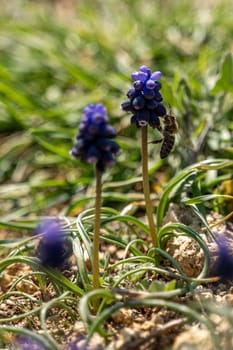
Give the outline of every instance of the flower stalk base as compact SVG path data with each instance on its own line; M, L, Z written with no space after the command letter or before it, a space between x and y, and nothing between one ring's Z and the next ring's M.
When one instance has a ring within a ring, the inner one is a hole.
M96 169L96 190L95 211L95 218L94 227L93 248L93 269L92 267L93 273L93 288L94 290L99 288L100 286L99 261L99 253L100 237L101 215L101 204L102 182L102 171L100 171L97 166ZM94 305L94 311L95 313L98 306L98 302L99 301L95 300Z
M153 213L153 209L150 197L149 179L148 172L148 129L147 125L140 128L141 130L141 145L142 163L142 167L143 187L146 210L151 237L154 244L156 243L156 227L154 222Z

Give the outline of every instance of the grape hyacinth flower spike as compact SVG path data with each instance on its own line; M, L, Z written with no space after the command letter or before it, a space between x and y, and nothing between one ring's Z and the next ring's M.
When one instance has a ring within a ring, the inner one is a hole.
M163 98L160 92L162 86L158 79L160 79L162 75L161 71L152 72L147 66L141 66L139 71L132 73L133 87L127 93L128 100L122 103L121 107L123 110L132 114L131 120L131 124L136 125L136 127L141 129L141 143L142 165L143 188L147 215L149 224L151 237L154 245L156 241L156 229L153 216L153 209L150 197L149 185L148 166L148 125L153 128L162 131L162 127L160 122L160 118L165 118L166 114L166 109L162 102Z
M34 339L29 338L24 336L18 336L16 340L17 345L17 349L22 350L47 350L43 344Z
M108 124L108 120L106 108L102 104L91 104L83 109L83 114L81 123L79 127L79 131L77 137L77 141L70 153L74 158L80 158L84 162L88 163L95 164L98 171L103 172L106 168L114 165L116 161L115 157L120 153L120 148L117 143L112 140L110 140L116 136L116 130Z
M218 276L219 277L221 281L233 280L233 258L232 249L230 252L229 245L231 241L226 240L223 236L217 241L218 247L218 255L216 263L214 267L214 274Z
M93 287L95 289L99 287L99 245L100 225L101 203L102 174L106 168L114 165L116 161L116 157L120 152L120 148L117 143L112 140L116 135L116 130L109 125L106 108L100 103L98 104L91 104L84 108L82 118L77 137L76 136L77 141L72 149L70 153L74 158L78 158L82 161L86 163L94 164L96 169L96 189L95 212L94 237L93 240Z
M41 239L36 250L36 255L39 259L41 264L46 267L50 267L57 268L61 267L66 261L69 256L71 255L72 251L70 243L62 230L61 226L61 222L55 218L51 218L53 219L48 219L41 222L38 226L36 230L36 234L43 234Z
M123 102L121 106L123 110L132 113L131 124L135 124L138 128L143 127L148 125L159 130L161 130L160 120L159 117L164 117L166 114L166 109L162 102L163 98L160 92L162 85L158 80L162 77L162 73L158 71L151 73L151 70L145 66L141 66L139 71L132 73L132 79L134 80L133 87L127 93L128 101Z

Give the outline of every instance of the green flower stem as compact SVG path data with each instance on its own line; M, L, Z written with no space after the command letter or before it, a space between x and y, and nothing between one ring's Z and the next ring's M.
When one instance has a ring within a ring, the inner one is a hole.
M154 244L155 244L156 240L156 229L153 216L153 209L150 197L149 181L148 170L148 140L148 128L147 126L143 126L142 128L141 126L141 143L142 163L142 167L143 187L144 194L146 209L146 211L149 225L151 237Z
M100 285L99 282L99 254L100 234L100 224L101 218L100 220L101 212L101 201L102 181L102 172L96 168L96 190L95 211L95 218L94 227L93 248L93 289L98 289Z

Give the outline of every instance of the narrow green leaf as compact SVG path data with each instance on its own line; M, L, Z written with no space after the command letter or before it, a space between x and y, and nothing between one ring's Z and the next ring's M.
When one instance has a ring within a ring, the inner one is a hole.
M30 101L21 93L14 88L10 86L5 83L0 81L0 93L4 94L6 96L12 101L13 101L17 104L22 108L31 110L33 107Z
M88 274L85 258L84 252L82 248L82 245L79 238L77 236L72 240L73 246L73 251L77 261L78 268L78 272L81 279L83 285L86 291L90 290L91 286Z
M40 137L36 136L35 138L38 143L43 147L49 151L56 154L65 159L67 159L71 160L71 156L69 154L69 150L65 149L62 148L62 147L54 145L51 138L51 142L48 142L43 139Z
M204 195L195 197L190 199L186 199L182 200L182 202L189 205L191 204L195 204L204 203L205 201L209 201L215 199L220 199L233 200L233 196L229 195L214 194L210 194L208 195Z
M214 94L216 94L220 92L233 92L233 61L232 56L229 52L223 59L222 66L221 64L221 69L219 78L216 82L214 87L213 87L211 92Z
M181 171L173 178L170 181L166 186L166 187L161 197L157 210L157 230L161 229L163 219L169 202L169 198L172 192L174 191L175 187L181 183L189 177L195 175L197 172L209 170L215 170L224 168L231 167L233 166L233 161L230 161L226 159L211 159L203 161L196 163L188 167Z

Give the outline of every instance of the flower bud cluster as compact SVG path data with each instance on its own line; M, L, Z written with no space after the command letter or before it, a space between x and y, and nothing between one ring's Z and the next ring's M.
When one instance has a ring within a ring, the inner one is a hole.
M61 226L61 222L55 218L53 219L49 219L44 221L39 224L36 231L37 234L43 234L41 239L36 250L36 255L40 261L43 266L58 267L62 266L62 265L71 253L70 244L63 232Z
M138 128L149 124L152 128L160 129L160 121L159 117L162 117L166 115L166 109L162 102L163 98L160 92L162 84L157 80L160 79L162 75L160 71L158 71L151 73L151 70L145 66L141 66L139 71L132 73L132 79L134 80L133 87L127 93L128 100L122 103L121 107L125 111L130 112L134 115L131 118L131 124L135 124Z
M96 164L97 170L104 171L106 167L109 167L114 165L116 161L115 158L120 152L120 148L117 143L111 140L113 138L116 136L116 130L108 124L108 118L106 112L106 108L101 104L91 104L85 108L84 107L82 119L77 137L76 136L77 141L70 153L74 158L80 158L83 162Z

